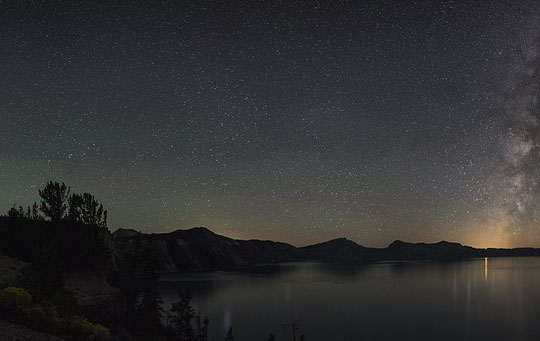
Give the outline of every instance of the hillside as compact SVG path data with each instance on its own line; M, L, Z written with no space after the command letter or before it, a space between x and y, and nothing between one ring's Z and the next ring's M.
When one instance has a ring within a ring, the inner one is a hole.
M120 250L132 250L137 248L137 244L142 241L150 242L160 250L165 257L165 264L164 271L197 271L220 270L231 270L255 264L297 261L306 258L301 250L289 244L270 241L252 240L236 240L216 234L203 227L197 227L186 230L177 230L171 233L153 234L140 233L133 230L119 229L113 233L116 248Z
M340 238L300 248L303 252L310 259L329 262L344 263L363 263L368 261L372 258L373 254L378 249L373 249L367 248L345 238Z

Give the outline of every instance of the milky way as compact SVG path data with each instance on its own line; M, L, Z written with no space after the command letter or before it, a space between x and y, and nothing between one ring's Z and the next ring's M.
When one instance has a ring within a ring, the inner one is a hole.
M91 191L108 209L111 229L122 227L157 232L202 225L230 237L280 240L301 245L343 236L368 246L384 246L396 239L431 242L446 239L479 246L540 245L537 221L539 213L540 139L538 110L540 5L535 1L456 2L344 1L120 1L116 2L0 1L0 209L6 211L14 204L26 206L37 200L37 190L50 180L65 181L77 192Z
M538 101L540 94L540 27L536 21L522 32L522 37L516 49L516 55L508 74L508 98L505 108L509 121L508 131L503 140L502 157L503 162L500 173L496 174L497 179L498 213L499 224L493 224L504 230L498 232L506 233L505 239L518 239L523 245L532 240L539 240L540 226L538 222L538 217L540 206L538 182L540 178L540 162L539 153L540 149L539 112Z

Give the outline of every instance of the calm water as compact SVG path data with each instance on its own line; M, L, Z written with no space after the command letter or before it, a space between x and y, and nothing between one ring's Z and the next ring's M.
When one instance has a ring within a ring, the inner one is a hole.
M442 264L436 263L404 264L378 264L361 267L349 267L315 263L297 263L260 267L241 273L210 273L191 275L165 275L159 287L167 309L176 298L178 289L187 288L194 293L194 306L210 318L210 339L223 340L228 326L232 325L236 341L266 340L270 332L275 334L277 340L292 340L289 323L296 322L307 340L384 340L388 339L415 340L540 340L540 258L489 258Z

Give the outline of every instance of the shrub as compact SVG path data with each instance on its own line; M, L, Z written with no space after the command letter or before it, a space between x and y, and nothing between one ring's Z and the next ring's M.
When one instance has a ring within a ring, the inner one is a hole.
M49 306L45 306L38 304L34 304L29 308L25 318L20 322L34 330L49 333L58 333L61 329L61 323L60 319L56 317L54 310Z
M70 321L69 320L71 330L73 334L76 339L91 340L106 340L110 338L110 334L109 329L99 324L94 323L90 322L85 318L81 317L77 317Z
M32 301L32 297L25 289L18 287L8 287L0 290L0 316L6 316L15 317L19 316L30 306Z
M99 324L93 323L89 321L85 318L75 314L68 317L64 317L60 316L54 307L46 306L35 304L29 308L26 320L21 322L36 330L53 334L69 339L76 340L98 341L105 340L112 340L109 329Z

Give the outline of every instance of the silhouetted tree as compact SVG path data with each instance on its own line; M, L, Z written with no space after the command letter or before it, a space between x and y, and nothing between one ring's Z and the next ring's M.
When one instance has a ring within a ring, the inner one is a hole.
M30 219L35 220L41 220L43 219L39 212L39 207L37 203L35 201L31 208L31 214Z
M225 339L225 341L234 341L234 339L232 331L232 327L229 327L229 329Z
M68 211L67 216L69 220L77 222L81 221L81 215L82 208L81 210L82 202L82 196L78 194L72 194L68 199Z
M24 210L22 206L18 206L17 208L14 204L14 206L8 210L8 217L12 218L13 219L20 219L22 218L30 220L41 220L42 218L40 214L39 213L39 209L37 203L35 203L31 206L28 206L26 210Z
M172 339L177 340L204 341L208 341L208 328L210 320L205 316L201 321L201 314L196 314L190 303L192 299L193 295L186 291L179 291L179 300L173 304L167 316L167 333L169 336L174 335ZM193 326L194 323L195 329Z
M28 206L26 211L25 218L29 219L30 220L41 220L42 218L40 214L39 213L39 208L37 203L35 201L34 204L32 206Z
M285 324L285 326L289 326L291 327L292 337L293 341L295 341L297 340L296 335L299 328L298 329L299 322L297 321L294 322L289 324ZM302 336L303 338L303 335Z
M190 341L194 339L195 334L191 322L195 317L194 311L190 304L192 297L193 297L191 293L184 291L179 291L179 300L173 304L170 310L173 316L172 319L172 323L176 330L179 340L186 341Z
M197 314L196 318L196 322L197 340L200 341L207 341L208 333L209 317L205 316L201 324L201 315L199 310L199 314Z
M50 181L43 190L39 190L39 194L42 199L40 209L46 217L50 218L52 222L61 220L65 216L67 208L66 202L69 196L70 188L63 183L54 182Z
M169 326L168 321L171 316L167 315L167 326L158 326L157 322L162 322L156 318L161 301L157 293L157 272L162 266L164 261L163 254L157 246L146 240L139 233L134 241L125 242L117 241L116 248L117 253L115 261L118 271L110 280L112 284L117 285L123 292L123 305L128 325L139 340L178 340L177 336ZM146 323L144 316L150 316L149 320L154 321L153 326L139 326ZM161 332L161 336L150 337L151 333ZM160 316L164 310L159 309Z
M153 277L152 280L148 280L137 304L135 314L135 321L136 338L139 340L154 340L161 339L164 333L163 326L161 322L161 318L163 310L161 306L162 301L157 290L157 277Z
M83 193L82 195L76 194L71 195L68 200L68 218L73 221L82 223L84 224L93 225L105 228L107 227L107 211L103 209L103 205L97 202L94 196L89 193Z
M275 335L273 334L269 334L268 341L275 341Z
M20 206L18 208L14 205L9 211L8 209L8 217L10 217L12 219L16 219L23 218L25 217L25 213L23 208L24 207Z

